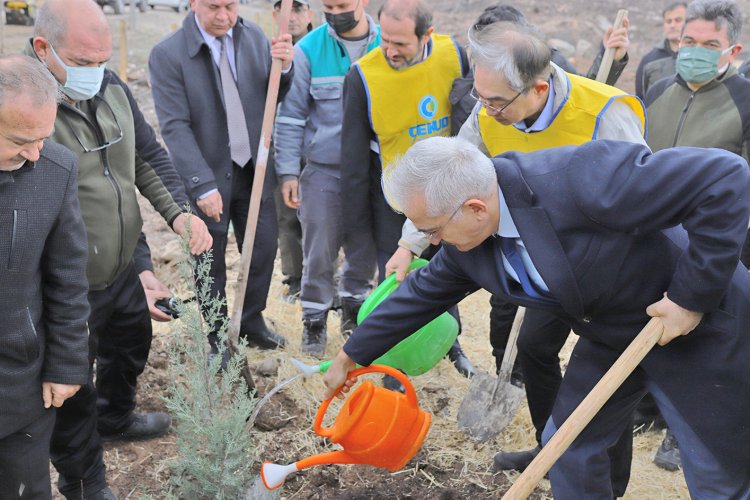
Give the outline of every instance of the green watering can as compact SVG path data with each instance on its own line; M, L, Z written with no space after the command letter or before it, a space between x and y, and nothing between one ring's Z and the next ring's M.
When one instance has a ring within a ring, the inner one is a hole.
M458 322L450 313L444 312L411 335L403 340L383 355L375 360L372 364L386 365L399 369L411 376L417 376L425 373L435 366L447 353L458 335ZM399 286L395 273L384 280L363 303L358 314L358 323L362 323L365 318L388 296ZM295 359L291 359L293 363L306 377L314 373L325 373L333 361L326 361L315 366L306 365ZM428 263L425 259L415 259L409 267L409 271L422 267Z

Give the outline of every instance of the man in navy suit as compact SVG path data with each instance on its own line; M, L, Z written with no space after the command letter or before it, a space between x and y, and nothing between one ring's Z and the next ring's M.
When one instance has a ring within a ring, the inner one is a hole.
M581 337L575 348L543 438L546 442L653 315L661 318L665 328L660 341L549 472L555 498L612 498L609 450L629 424L633 409L644 393L650 390L683 449L683 465L690 494L697 498L747 498L750 493L750 426L746 425L750 409L750 351L750 276L738 262L750 212L750 174L743 158L721 150L678 148L652 154L644 146L612 141L593 141L582 146L549 149L526 154L510 152L490 160L462 139L432 138L414 145L395 166L384 173L384 192L391 206L403 213L435 243L448 243L427 266L412 274L351 336L324 378L329 392L342 383L353 384L347 377L355 362L366 366L421 325L481 287L520 305L551 310Z

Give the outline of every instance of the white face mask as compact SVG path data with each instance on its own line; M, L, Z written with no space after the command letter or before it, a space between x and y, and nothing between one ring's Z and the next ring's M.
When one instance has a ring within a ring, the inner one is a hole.
M60 64L67 72L66 82L61 87L61 91L72 100L77 101L87 100L93 98L100 90L103 79L106 63L96 67L87 67L69 66L64 63L50 43L50 48L52 53Z

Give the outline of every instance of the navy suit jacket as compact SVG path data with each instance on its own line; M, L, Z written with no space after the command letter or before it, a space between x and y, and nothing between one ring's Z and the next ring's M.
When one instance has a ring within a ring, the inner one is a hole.
M212 189L218 189L226 207L231 199L232 171L228 131L219 71L196 24L195 15L191 12L186 17L181 28L155 46L150 54L149 65L154 102L162 134L176 168L182 177L195 212L202 214L195 206L196 198ZM253 158L258 158L261 129L271 65L270 43L258 26L238 18L232 34L235 51L238 89L243 105ZM272 155L269 155L264 186L264 200L271 195L276 184ZM281 76L279 99L283 97L290 87L294 69ZM216 224L208 217L203 218L210 227ZM229 218L229 210L224 210L223 218Z
M750 215L750 176L745 160L727 151L696 148L675 148L653 154L644 146L612 141L592 141L582 146L551 149L525 154L510 152L493 159L500 185L517 228L531 258L558 304L543 303L529 297L505 277L498 240L492 237L467 253L445 245L427 266L414 273L354 331L343 350L358 363L366 365L435 316L480 287L523 306L552 309L582 337L566 374L566 382L577 389L577 398L557 401L553 417L558 427L647 322L646 307L667 292L673 301L688 309L707 313L697 329L663 347L655 347L632 378L647 376L667 394L684 417L726 467L745 472L750 469L750 323L750 274L737 263Z

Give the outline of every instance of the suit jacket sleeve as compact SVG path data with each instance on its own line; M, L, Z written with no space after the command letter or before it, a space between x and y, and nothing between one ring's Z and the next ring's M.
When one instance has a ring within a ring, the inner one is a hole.
M370 142L374 137L369 118L367 97L362 79L356 65L350 69L345 78L343 94L344 111L341 138L341 188L342 204L347 208L343 212L343 223L345 232L358 231L373 227L370 198Z
M689 245L677 262L672 281L667 291L671 300L689 310L707 312L717 308L737 267L741 246L747 231L747 223L750 212L750 175L747 164L741 157L723 150L696 148L674 148L651 153L644 147L609 141L593 141L575 151L566 167L567 184L578 206L590 220L615 231L636 234L662 230L682 224L689 236Z
M43 318L46 330L45 355L41 381L65 384L83 385L87 382L89 369L88 358L88 337L87 322L89 314L89 306L87 298L88 284L86 277L87 251L87 238L78 200L75 161L71 159L73 164L65 191L65 195L55 224L47 239L42 257L42 272Z
M361 365L367 366L398 343L478 289L478 285L465 275L443 247L433 258L428 265L411 273L388 298L381 303L354 331L343 347L348 356Z
M198 178L202 181L196 185L191 185L192 189L190 196L194 198L213 189L219 189L212 170L205 160L191 128L190 106L187 99L185 78L190 76L183 75L178 57L171 57L162 46L156 45L149 56L149 67L154 103L164 141L168 145L175 164L180 166L180 174L183 179Z

